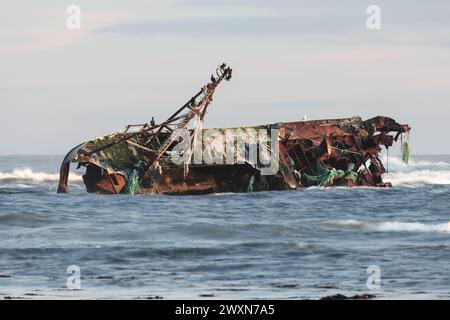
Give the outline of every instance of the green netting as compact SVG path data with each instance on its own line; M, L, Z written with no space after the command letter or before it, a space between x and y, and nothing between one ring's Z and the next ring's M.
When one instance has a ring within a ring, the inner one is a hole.
M401 144L402 158L402 162L406 164L409 164L409 160L410 152L409 145L408 141L406 141Z
M103 175L105 169L108 169L110 165L109 166L109 161L107 160L101 160L99 161L101 168L101 175Z
M329 176L326 182L326 185L332 185L334 184L334 180L337 179L345 177L346 173L342 170L338 170L334 168L331 168L329 174Z
M128 194L134 195L137 191L139 187L139 176L138 171L137 169L133 169L133 170L131 173L128 177L127 182L125 188L125 192Z
M269 183L267 181L266 176L262 175L260 176L261 182L261 183L264 187L265 190L269 190Z
M350 163L348 166L347 174L346 179L347 181L351 180L352 182L356 183L358 178L359 177L357 172L354 171L354 163Z
M302 175L308 182L312 186L322 186L333 185L336 179L339 179L344 177L348 180L353 180L351 181L356 182L358 178L358 174L352 170L355 168L353 163L349 164L347 172L340 170L334 168L328 169L322 166L318 159L315 166L315 171L316 175L312 176L304 173Z
M253 176L250 177L249 182L247 189L247 192L253 192L253 186L255 178L254 174Z

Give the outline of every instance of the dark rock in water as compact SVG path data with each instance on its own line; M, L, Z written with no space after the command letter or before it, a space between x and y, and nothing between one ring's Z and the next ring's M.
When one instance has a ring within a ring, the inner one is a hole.
M132 299L136 300L159 300L164 298L161 296L156 295L154 296L147 296L143 297L139 296Z
M372 294L364 293L365 294L361 294L352 296L346 296L342 294L330 295L332 296L326 296L319 299L321 300L367 300L371 299L376 298L376 296Z
M143 299L145 299L150 300L157 299L159 300L164 298L161 296L155 295L157 296L148 296Z
M212 294L200 294L199 297L214 297L215 295L211 293Z
M281 288L294 289L298 287L298 285L296 284L292 284L286 283L288 284L273 284L274 287Z
M111 276L98 276L94 279L105 280L103 279L111 280L114 278Z
M337 289L339 288L335 285L331 284L325 284L321 285L317 285L314 287L321 289Z

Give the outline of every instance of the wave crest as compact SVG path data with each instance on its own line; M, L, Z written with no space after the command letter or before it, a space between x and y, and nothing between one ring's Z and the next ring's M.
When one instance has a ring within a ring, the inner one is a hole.
M367 229L368 230L382 232L429 232L450 233L450 221L446 223L434 224L427 224L419 222L386 221L364 221L352 219L347 219L345 220L338 220L330 221L331 224L343 226L351 228Z
M400 158L394 157L389 157L389 170L391 171L383 176L384 181L392 182L393 185L405 185L409 186L433 184L434 185L450 185L450 163L439 161L440 162L422 161L415 161L413 158L408 166L402 163ZM386 163L387 160L385 156L382 162Z
M55 173L38 172L34 172L31 168L27 168L21 169L18 168L8 173L0 172L0 181L15 181L38 182L52 182L59 181L59 174ZM69 182L77 182L82 181L82 177L79 175L70 172L69 177Z

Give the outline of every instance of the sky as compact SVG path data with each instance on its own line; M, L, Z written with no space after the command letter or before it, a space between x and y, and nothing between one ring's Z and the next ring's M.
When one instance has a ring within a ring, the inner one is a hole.
M233 79L218 88L206 119L205 127L251 125L301 120L305 114L308 119L335 118L358 115L365 119L378 115L385 115L412 126L410 149L413 154L450 154L450 144L447 130L450 117L450 1L378 0L322 0L226 0L103 1L73 0L1 1L0 27L0 155L17 154L63 154L76 145L91 138L116 131L128 124L148 122L153 115L158 122L165 119L207 83L216 66L226 61L233 69ZM381 29L369 30L366 24L369 15L366 11L369 4L380 7ZM81 11L81 29L67 29L67 7L77 5Z

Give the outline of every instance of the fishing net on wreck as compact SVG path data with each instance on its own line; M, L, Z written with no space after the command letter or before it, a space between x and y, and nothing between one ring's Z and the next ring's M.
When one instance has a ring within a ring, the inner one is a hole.
M343 178L346 179L341 181L340 185L345 185L347 181L352 180L350 181L356 182L358 178L358 174L354 170L354 163L349 163L347 171L336 169L334 168L328 169L322 166L319 160L317 160L315 166L314 170L317 175L309 175L305 173L302 174L302 177L307 181L310 186L320 186L335 185L335 180Z
M409 164L410 153L409 142L409 131L407 135L406 134L406 139L407 140L403 141L403 134L401 137L401 146L402 158L402 162L405 164Z
M133 169L131 173L129 174L125 188L125 192L128 194L129 194L133 195L137 193L139 186L139 173L137 169Z

